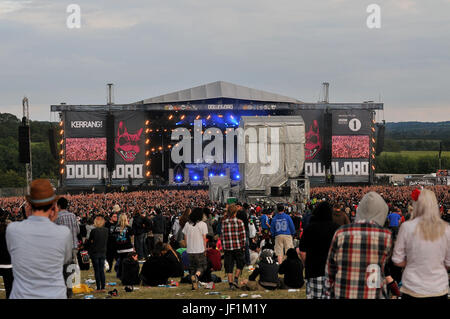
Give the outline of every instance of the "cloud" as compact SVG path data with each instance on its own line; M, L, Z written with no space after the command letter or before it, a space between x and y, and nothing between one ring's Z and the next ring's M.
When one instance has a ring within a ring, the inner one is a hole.
M0 16L19 11L32 3L34 1L28 0L30 1L0 1Z

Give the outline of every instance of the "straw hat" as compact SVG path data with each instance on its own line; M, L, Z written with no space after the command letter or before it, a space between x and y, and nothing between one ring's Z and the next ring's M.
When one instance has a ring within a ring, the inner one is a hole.
M117 203L115 206L114 204L112 211L115 213L117 213L121 210L119 205Z
M27 201L31 204L36 207L40 207L52 204L58 199L54 191L53 187L48 179L37 179L31 182L30 189L30 194L26 196Z

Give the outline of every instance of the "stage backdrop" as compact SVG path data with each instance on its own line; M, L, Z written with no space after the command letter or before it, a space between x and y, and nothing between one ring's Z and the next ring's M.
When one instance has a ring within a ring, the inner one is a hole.
M106 124L107 112L64 112L65 148L65 155L66 169L63 178L66 186L86 186L103 185L108 177L106 161L107 147L107 135ZM144 181L145 171L145 136L144 132L145 122L145 113L133 111L115 111L114 116L114 143L115 169L112 174L113 184L128 184L131 177L133 185L138 185Z

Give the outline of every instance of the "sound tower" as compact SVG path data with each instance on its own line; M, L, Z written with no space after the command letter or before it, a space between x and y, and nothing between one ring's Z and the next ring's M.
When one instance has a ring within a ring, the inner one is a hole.
M26 125L25 124L24 119L22 123L19 127L19 133L18 137L19 147L19 162L25 164L30 163L30 126Z
M378 127L377 139L376 146L376 150L375 154L376 156L380 155L383 150L384 146L384 141L385 125L383 124Z
M323 146L323 165L324 163L326 169L329 169L331 167L332 155L332 113L331 113L327 110L324 114Z
M114 146L115 140L114 142L115 133L114 120L114 116L110 111L107 115L106 127L107 143L107 167L108 171L110 174L114 171L115 167L115 159Z
M49 144L51 153L54 159L56 160L58 159L58 155L56 137L56 132L54 128L50 128L48 131Z

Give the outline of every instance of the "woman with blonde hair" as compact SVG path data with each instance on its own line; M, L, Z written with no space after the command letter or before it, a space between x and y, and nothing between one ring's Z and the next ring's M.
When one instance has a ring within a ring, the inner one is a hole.
M447 270L450 266L450 226L440 218L438 203L435 194L431 191L427 189L417 190L412 191L413 208L411 220L405 222L401 225L395 245L392 260L396 266L405 268L402 275L402 299L422 298L447 299L449 284Z
M118 260L117 278L121 279L123 262L125 260L129 253L134 251L133 244L133 231L129 224L127 215L123 212L119 217L117 225L114 232L116 243L115 241L119 262Z
M105 223L105 219L101 216L97 216L94 220L94 224L95 228L90 231L88 242L88 249L90 258L91 258L94 270L97 289L97 291L105 291L105 275L104 270L107 248L108 237L109 233L108 229L104 227Z

